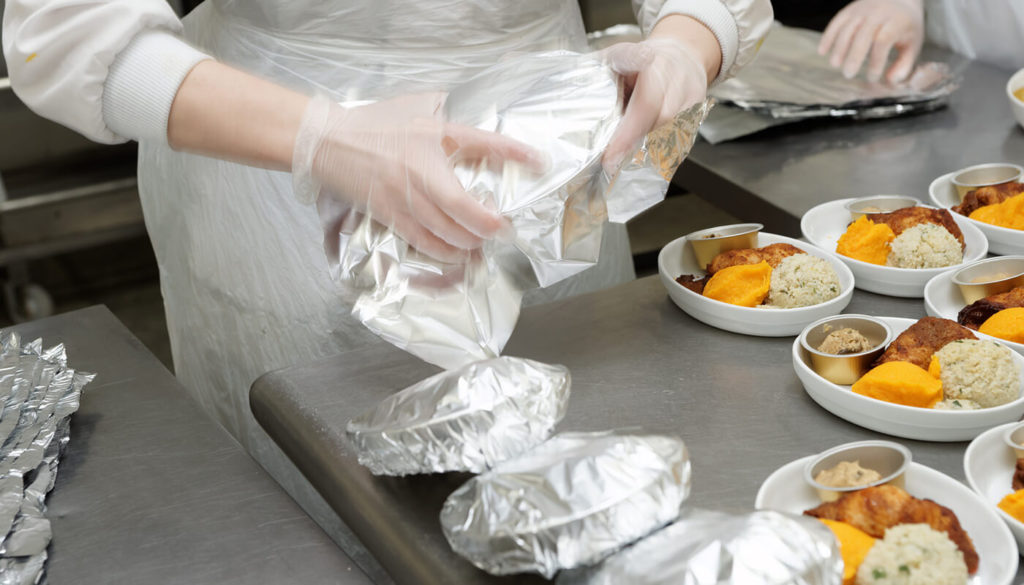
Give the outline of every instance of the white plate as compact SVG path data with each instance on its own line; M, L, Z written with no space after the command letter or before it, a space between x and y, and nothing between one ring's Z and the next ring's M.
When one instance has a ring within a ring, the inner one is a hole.
M1017 423L1008 423L985 432L972 441L965 452L964 461L964 471L969 485L1007 525L1016 540L1020 552L1024 553L1024 524L998 508L997 504L1008 494L1013 493L1012 484L1016 461L1015 453L1003 440L1003 434Z
M925 285L932 277L958 265L928 269L905 269L871 264L836 254L838 258L848 265L855 277L857 288L867 291L892 296L918 298L922 296ZM849 212L844 205L853 199L849 198L824 203L809 210L801 219L801 229L805 238L818 247L834 253L839 239L851 222ZM988 242L980 230L973 225L974 221L950 212L963 233L965 242L964 263L972 262L985 257L988 250Z
M955 269L936 276L927 283L924 294L925 309L928 315L945 318L956 321L960 310L966 306L957 286L951 281ZM1024 355L1024 344L1014 342L993 337L980 332L973 331L981 339L991 339L999 342L1018 353Z
M793 342L792 353L793 364L797 375L810 397L822 407L843 419L869 429L894 436L918 440L947 442L970 440L991 427L1016 420L1024 413L1024 378L1022 378L1022 393L1012 402L997 407L968 411L950 411L907 406L888 402L853 393L848 386L841 386L828 381L817 374L810 365L809 360L797 339ZM911 319L884 317L878 317L891 327L894 338L917 321ZM1024 356L1013 352L1013 359L1024 377Z
M990 507L961 483L942 473L917 463L912 463L906 475L906 491L917 498L930 499L952 510L972 540L979 557L979 571L968 581L972 585L1009 585L1015 577L1019 559L1013 537L1005 525ZM756 497L755 505L756 509L768 509L796 513L815 507L821 503L814 491L803 479L803 469L813 459L813 455L786 464L770 475L763 483Z
M1013 254L1024 254L1024 231L1001 227L971 219L951 211L954 217L966 219L970 223L978 228L988 239L990 251L994 254L1004 255ZM936 206L948 209L960 203L960 199L950 179L956 172L952 172L936 178L929 186L929 195L931 200Z
M791 244L810 254L827 260L835 270L839 278L841 291L838 297L817 305L788 309L743 307L708 298L684 287L674 280L683 274L702 275L706 272L698 265L691 245L684 237L678 238L665 246L659 254L658 263L661 279L673 302L689 315L711 326L737 333L760 336L789 336L797 334L807 325L824 317L838 314L849 304L854 287L854 278L849 269L832 254L800 240L762 232L758 236L758 247L779 243Z

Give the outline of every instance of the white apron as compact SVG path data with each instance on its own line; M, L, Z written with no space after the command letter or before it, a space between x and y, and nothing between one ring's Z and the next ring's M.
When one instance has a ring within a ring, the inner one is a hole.
M351 555L360 556L344 527L257 425L248 407L248 391L253 381L267 371L340 353L373 342L376 338L350 315L328 273L320 224L314 206L301 206L293 196L290 175L171 151L165 145L140 144L139 179L146 224L157 256L176 373L183 385L292 495ZM307 93L320 90L339 101L386 98L402 94L450 87L513 51L564 49L585 50L585 37L576 0L208 0L185 19L187 39L222 61ZM634 278L624 226L612 224L606 231L599 265L569 280L532 295L533 303L623 283Z

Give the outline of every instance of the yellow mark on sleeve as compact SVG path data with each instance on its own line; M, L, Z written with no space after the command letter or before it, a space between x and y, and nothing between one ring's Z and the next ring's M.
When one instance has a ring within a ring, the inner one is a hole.
M25 61L26 63L30 62L38 56L38 54L34 52L25 59Z

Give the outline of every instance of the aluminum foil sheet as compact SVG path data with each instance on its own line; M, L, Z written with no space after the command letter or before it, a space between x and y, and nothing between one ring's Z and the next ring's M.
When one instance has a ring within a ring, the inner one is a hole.
M597 264L605 220L623 222L662 199L672 173L688 152L709 106L700 104L649 135L635 155L611 178L601 169L600 158L621 117L623 99L618 77L606 66L590 56L562 51L521 55L504 60L450 91L445 107L447 120L500 133L533 146L549 158L549 172L537 175L512 162L497 169L487 164L455 166L455 173L467 191L511 221L513 235L504 241L491 240L460 265L445 265L417 253L390 230L324 196L317 204L326 234L325 246L332 274L353 303L355 316L377 335L431 363L448 369L499 355L517 320L524 290L547 287Z
M848 79L828 63L827 56L818 55L817 48L822 33L777 25L766 38L755 61L733 78L714 87L710 94L721 102L781 118L810 116L803 108L810 108L819 116L851 116L847 110L895 104L905 104L946 99L958 87L960 76L968 61L951 53L933 50L922 55L922 63L905 82L894 85L882 81L870 83L864 76Z
M689 496L691 469L686 449L681 439L665 436L643 436L614 433L561 433L516 459L509 460L464 484L445 501L440 517L443 531L453 550L483 570L499 575L534 571L550 579L557 571L593 563L678 517L681 503Z
M744 515L731 515L718 512L691 509L684 512L679 520L607 559L597 566L561 573L557 585L839 585L842 581L843 564L836 540L829 529L816 519L772 511L759 511Z
M356 450L359 462L378 475L402 475L459 471L481 472L503 461L517 456L548 438L556 424L565 416L570 388L570 375L567 368L514 357L501 357L470 364L459 369L432 376L389 397L372 410L348 422L347 433Z
M47 494L53 489L59 458L69 440L69 416L78 409L81 390L94 377L68 367L66 354L62 344L43 351L41 339L22 346L19 336L13 334L5 336L0 344L0 536L0 585L33 584L42 580L51 534L49 521L45 518Z

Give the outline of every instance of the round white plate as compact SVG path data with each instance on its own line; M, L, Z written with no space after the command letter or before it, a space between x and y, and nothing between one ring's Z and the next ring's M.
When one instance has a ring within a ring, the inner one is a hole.
M857 288L867 291L892 296L918 298L922 296L925 285L931 278L960 264L954 266L928 269L905 269L871 264L836 254L838 258L849 266L855 277ZM801 219L801 229L805 238L818 247L834 253L839 239L851 222L850 215L844 205L853 198L847 198L824 203L809 210ZM972 220L951 212L952 216L962 231L965 243L964 263L969 263L985 257L988 250L988 241Z
M1022 374L1021 393L1015 401L996 407L970 411L939 410L907 406L888 402L853 393L848 386L837 385L819 376L811 367L809 358L800 345L799 338L793 342L792 353L794 369L809 396L822 407L843 419L869 429L894 436L918 440L946 442L970 440L988 429L1000 424L1017 420L1024 412L1024 356L1013 352L1013 358ZM911 319L884 317L878 317L890 326L895 338L916 321Z
M966 306L957 286L952 282L952 276L955 271L951 270L934 277L926 285L924 295L925 308L928 315L956 321L960 310ZM997 338L975 331L974 332L980 339L991 339L999 342L1018 353L1024 355L1024 344L1014 342Z
M1016 461L1015 453L1003 440L1003 434L1017 423L1010 423L991 429L980 435L972 441L965 452L964 461L964 471L969 485L989 507L994 512L1006 523L1017 542L1018 550L1024 554L1024 524L1014 518L997 507L1003 497L1013 492L1012 483Z
M789 336L797 334L807 325L824 317L839 314L850 302L854 286L854 277L850 270L832 254L800 240L762 232L758 236L758 247L779 243L787 243L799 248L809 254L827 260L835 270L839 278L841 291L839 296L826 302L807 307L789 309L744 307L715 300L696 293L677 283L675 279L683 274L700 275L705 274L704 268L698 266L691 244L684 237L678 238L665 246L659 254L658 263L661 280L673 302L685 312L696 319L717 328L743 334L759 336Z
M979 570L969 580L970 585L1010 585L1015 576L1019 560L1013 537L1005 525L990 507L961 483L942 473L917 463L911 463L906 476L906 491L917 498L930 499L952 510L972 540L979 557ZM756 497L755 508L800 513L821 503L813 489L803 479L803 469L813 459L813 455L786 464L770 475L763 483Z
M1024 254L1024 231L1001 227L971 219L951 211L956 219L962 218L978 228L988 239L990 251L994 254L1004 255L1013 254ZM938 207L948 209L960 203L960 199L950 179L956 172L951 172L935 179L929 186L929 195L932 202Z

